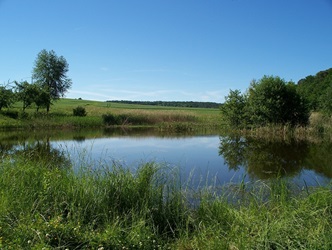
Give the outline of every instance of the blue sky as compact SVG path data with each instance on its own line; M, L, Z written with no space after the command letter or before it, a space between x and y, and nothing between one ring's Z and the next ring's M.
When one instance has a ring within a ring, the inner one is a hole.
M69 64L68 75L74 83L65 97L95 100L131 100L152 101L156 100L175 101L204 101L223 102L230 89L239 89L243 92L247 89L252 79L258 79L265 75L273 75L297 82L301 78L332 67L332 0L92 0L59 0L55 1L37 0L0 0L0 30L1 34L0 59L0 84L15 80L31 80L31 74L37 54L43 49L53 50L60 56L64 56Z

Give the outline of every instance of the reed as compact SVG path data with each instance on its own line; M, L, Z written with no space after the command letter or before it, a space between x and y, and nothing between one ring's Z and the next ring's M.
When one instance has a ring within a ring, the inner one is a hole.
M152 163L143 164L133 171L114 163L111 167L100 164L98 168L92 168L90 163L82 161L81 169L74 171L67 161L56 161L52 159L41 161L38 152L28 151L20 155L2 157L0 165L0 249L7 249L178 249L331 249L332 230L330 226L332 221L332 197L331 186L303 190L293 193L287 181L281 179L269 182L244 183L225 187L221 190L217 187L203 187L195 191L187 186L186 180L180 180L178 172L174 169Z

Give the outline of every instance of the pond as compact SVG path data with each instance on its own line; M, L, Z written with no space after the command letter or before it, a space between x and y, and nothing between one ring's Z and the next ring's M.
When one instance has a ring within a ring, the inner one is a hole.
M50 154L63 157L72 163L73 167L77 169L81 166L88 166L92 168L98 168L115 164L135 170L139 165L149 162L154 162L161 165L167 169L177 169L183 181L187 181L195 187L202 185L221 185L245 181L268 180L275 178L285 178L300 187L308 186L325 185L329 183L332 177L332 143L323 141L314 143L306 141L286 140L270 140L228 135L220 135L216 132L206 132L185 134L161 132L154 129L111 129L107 130L85 130L73 131L69 130L49 131L8 131L0 133L0 154L15 154L23 150L30 150L34 147L41 149L45 157Z

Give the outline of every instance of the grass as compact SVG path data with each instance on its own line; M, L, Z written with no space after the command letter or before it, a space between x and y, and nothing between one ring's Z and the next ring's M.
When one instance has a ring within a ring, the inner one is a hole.
M316 112L311 114L309 121L309 125L305 126L297 126L293 127L289 125L271 124L266 126L241 129L233 129L228 126L223 126L221 133L226 134L238 134L243 136L247 136L265 139L270 140L288 140L293 139L300 140L304 140L316 143L323 141L332 141L332 117L328 117Z
M60 99L51 106L50 114L46 114L44 110L37 113L34 107L27 109L26 114L22 115L21 104L17 103L9 110L11 113L16 112L19 118L12 118L6 115L7 110L0 114L0 128L7 128L23 127L27 128L54 127L105 127L102 119L103 115L111 114L118 117L125 117L123 124L115 124L119 126L153 126L162 128L177 129L180 127L194 129L198 127L219 127L219 109L195 108L185 108L169 107L129 104L69 99ZM88 116L82 117L73 116L73 110L79 106L86 110Z
M14 156L2 157L0 165L0 249L7 249L226 249L332 249L332 196L331 187L319 187L312 190L299 190L295 195L288 183L282 180L276 180L269 182L243 183L237 186L230 186L218 191L212 187L204 187L198 190L193 190L186 186L186 182L180 182L177 171L151 163L142 164L134 173L118 165L108 166L100 165L98 170L92 170L87 163L74 173L70 165L60 154L52 154L53 159L49 158L44 160L42 152L32 148Z

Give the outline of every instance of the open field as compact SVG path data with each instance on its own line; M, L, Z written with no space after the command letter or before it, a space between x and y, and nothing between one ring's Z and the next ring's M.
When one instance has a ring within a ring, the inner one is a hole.
M13 107L9 109L9 112L16 113L18 117L14 118L4 114L0 114L0 127L6 128L15 127L99 127L104 126L102 118L103 115L110 114L117 116L121 116L125 122L117 125L146 126L154 126L168 129L173 126L203 127L215 127L219 125L220 118L219 109L197 108L184 108L170 107L115 103L107 102L92 101L71 99L62 99L54 103L51 107L50 113L46 114L44 110L41 110L37 113L35 108L28 108L24 117L22 114L20 103L16 103ZM77 117L73 116L73 110L79 106L86 110L88 116L82 117Z
M17 154L14 158L2 158L0 166L0 249L182 249L326 249L332 249L332 196L331 187L321 187L311 190L299 190L294 194L285 181L277 180L270 182L257 182L252 185L245 183L237 186L231 185L217 192L213 187L203 187L199 190L193 190L187 187L184 180L180 181L176 170L150 163L143 164L134 173L119 166L101 166L99 171L91 170L86 163L78 172L74 172L67 161L60 154L53 154L53 158L43 158L35 148Z

